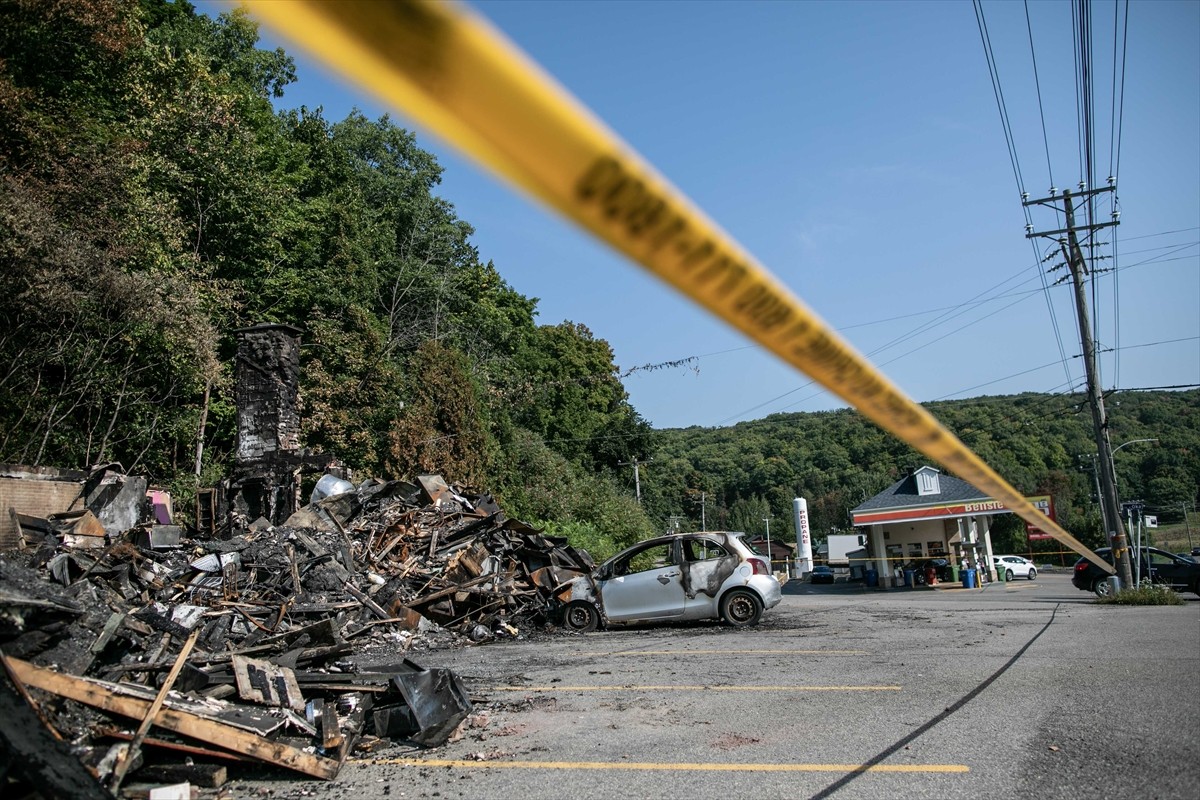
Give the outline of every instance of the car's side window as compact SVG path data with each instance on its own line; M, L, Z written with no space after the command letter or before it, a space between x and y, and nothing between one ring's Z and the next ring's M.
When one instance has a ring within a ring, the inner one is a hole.
M1150 553L1149 556L1151 564L1155 566L1166 566L1173 565L1176 561L1172 558L1164 554L1156 553Z
M706 539L691 539L683 542L685 560L691 562L714 560L726 557L728 553L724 548Z
M672 546L669 542L644 549L632 555L630 559L628 573L637 573L672 565Z

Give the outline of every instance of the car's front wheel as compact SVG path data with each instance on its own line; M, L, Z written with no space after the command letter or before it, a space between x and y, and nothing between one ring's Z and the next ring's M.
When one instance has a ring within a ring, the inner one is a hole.
M1027 580L1034 580L1037 575L1037 570L1032 568L1031 568L1027 575Z
M733 589L722 598L720 609L720 615L730 626L741 627L753 626L759 621L763 609L762 602L754 592L746 589Z
M1096 578L1093 584L1093 590L1096 595L1103 598L1112 595L1112 587L1110 582L1105 578Z
M592 603L582 600L571 601L566 607L563 616L563 624L566 629L578 632L591 632L596 630L599 624L599 612Z

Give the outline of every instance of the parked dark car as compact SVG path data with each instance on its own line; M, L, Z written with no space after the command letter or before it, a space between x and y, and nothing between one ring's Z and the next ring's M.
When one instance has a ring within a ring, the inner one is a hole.
M835 573L829 566L819 565L814 568L810 576L810 582L814 584L823 583L833 584L835 581Z
M1154 548L1143 548L1140 571L1143 580L1148 577L1151 582L1168 586L1177 591L1186 591L1200 595L1200 563ZM1107 580L1108 574L1082 556L1075 564L1071 581L1079 590L1092 591L1102 597L1107 596L1112 590ZM1111 564L1113 560L1110 548L1099 548L1095 552Z

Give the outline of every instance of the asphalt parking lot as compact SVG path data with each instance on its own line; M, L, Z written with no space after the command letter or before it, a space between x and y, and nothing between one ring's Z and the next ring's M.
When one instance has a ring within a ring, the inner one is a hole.
M523 798L656 797L853 798L1077 796L1193 798L1200 778L1200 598L1187 594L1185 606L1129 608L1097 605L1060 573L968 590L956 586L884 591L849 585L788 584L783 602L754 629L734 630L715 622L549 636L419 655L422 664L456 669L484 712L462 739L432 751L390 745L352 758L332 784L280 779L231 784L230 795L288 797Z

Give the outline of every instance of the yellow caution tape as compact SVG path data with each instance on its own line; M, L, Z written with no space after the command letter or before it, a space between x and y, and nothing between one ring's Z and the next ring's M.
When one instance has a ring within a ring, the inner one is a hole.
M455 4L425 0L337 0L261 0L247 4L254 15L510 182L596 235L849 403L871 420L1107 571L1113 567L1040 512L918 404L911 400L698 208L486 21Z

